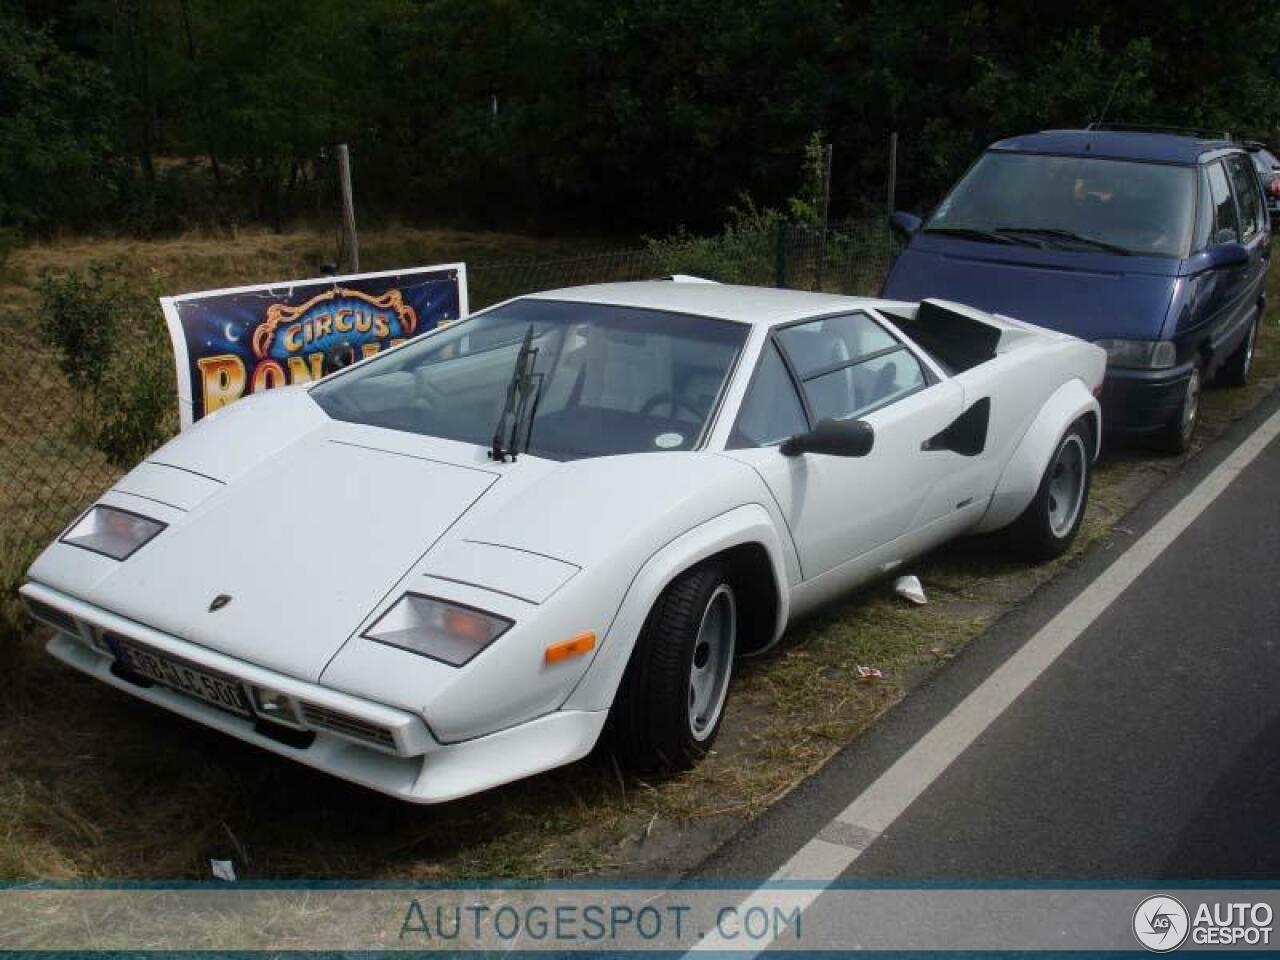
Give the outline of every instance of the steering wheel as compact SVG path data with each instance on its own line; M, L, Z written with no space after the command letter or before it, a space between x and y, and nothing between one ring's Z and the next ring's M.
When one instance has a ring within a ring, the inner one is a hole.
M673 392L661 392L649 398L642 406L640 412L645 415L651 415L656 408L664 404L669 404L671 408L671 415L674 420L678 409L682 408L693 415L698 421L702 420L704 415L702 411L694 406L692 402L680 394Z

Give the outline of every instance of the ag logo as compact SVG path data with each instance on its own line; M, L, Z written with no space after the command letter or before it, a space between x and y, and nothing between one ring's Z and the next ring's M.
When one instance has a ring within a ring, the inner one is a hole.
M1185 907L1175 898L1164 895L1155 895L1141 902L1133 915L1133 931L1138 941L1149 950L1162 953L1174 950L1186 940L1189 930L1189 916Z

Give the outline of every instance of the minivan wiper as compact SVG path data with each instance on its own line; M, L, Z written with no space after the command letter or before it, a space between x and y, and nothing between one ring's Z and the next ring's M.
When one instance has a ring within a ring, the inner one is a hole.
M1026 241L1011 237L1002 235L1000 233L967 227L927 227L923 232L959 237L959 238L1006 245L1028 245Z
M519 448L528 449L544 374L533 372L539 349L533 346L534 326L530 324L522 341L509 382L502 412L495 429L489 454L491 459L502 462L515 461Z
M1078 243L1121 255L1132 255L1133 251L1125 247L1063 229L1054 228L1006 227L997 227L996 232L1002 235L1016 234L1060 240Z

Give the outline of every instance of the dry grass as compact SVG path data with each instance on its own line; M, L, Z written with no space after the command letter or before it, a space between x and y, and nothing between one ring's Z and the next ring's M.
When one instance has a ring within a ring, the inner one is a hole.
M81 678L40 653L41 636L32 634L4 649L12 684L0 707L0 878L204 878L210 857L231 857L242 877L408 879L491 877L661 876L685 869L821 765L929 673L1114 527L1120 517L1180 463L1125 451L1110 454L1099 469L1084 532L1067 556L1039 568L1007 558L989 538L956 543L912 565L931 597L924 608L907 605L880 582L793 629L776 653L742 665L717 751L701 769L653 783L622 775L604 752L565 769L442 807L411 808L273 757ZM221 284L255 257L253 244L269 245L278 259L233 279L281 275L288 257L300 264L311 252L303 241L266 236L232 241L232 252L170 251L169 270L205 263L190 286ZM1280 332L1272 320L1260 340L1255 384L1246 390L1208 392L1202 445L1280 383ZM91 244L75 255L63 249L27 252L35 261L71 263L101 250ZM881 682L858 681L857 664L877 665L886 675Z
M0 287L0 292L21 297L40 272L79 270L98 262L123 272L139 290L150 290L157 276L167 294L317 276L319 264L335 260L336 236L332 231L300 230L277 234L260 227L231 231L200 231L163 241L89 238L31 245L14 253L7 268L8 288ZM441 262L465 261L473 264L536 257L555 257L601 249L600 241L443 229L388 227L360 234L361 268L367 271L412 267Z

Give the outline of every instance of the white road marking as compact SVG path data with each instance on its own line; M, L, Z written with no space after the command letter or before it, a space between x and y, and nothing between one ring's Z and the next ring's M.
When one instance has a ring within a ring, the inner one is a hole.
M1177 504L1008 659L801 848L760 888L739 905L740 916L753 907L774 908L782 895L789 907L807 908L1068 648L1166 549L1280 433L1279 410L1255 430ZM733 950L738 958L755 955L742 952L742 941L723 940L714 932L699 943L690 953ZM789 880L793 889L769 889L770 885ZM796 882L804 882L805 890L794 889ZM757 954L769 946L761 941Z

